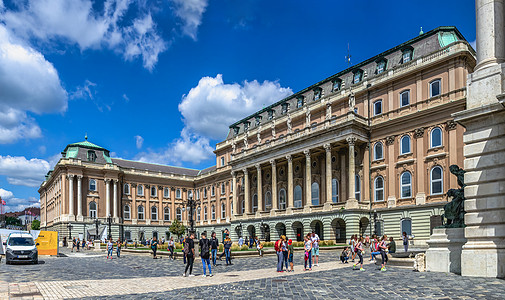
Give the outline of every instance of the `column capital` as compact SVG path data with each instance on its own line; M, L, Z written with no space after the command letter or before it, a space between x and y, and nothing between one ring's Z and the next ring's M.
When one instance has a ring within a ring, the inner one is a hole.
M259 164L255 164L256 169L259 171L261 170L261 165Z
M106 178L103 180L107 183L111 182L111 179L110 178Z
M290 164L292 161L292 156L291 155L287 155L286 158Z
M331 150L331 146L328 142L327 144L324 144L323 146L326 151L326 152L330 152Z
M389 145L393 145L395 141L395 136L393 135L389 136L387 136L386 139L386 144Z
M451 120L446 122L446 130L448 131L453 130L457 128L457 123L453 120Z
M75 175L73 174L68 174L66 175L68 179L72 179L72 181Z
M351 146L354 146L357 139L355 138L357 137L351 136L346 138L347 143Z
M241 171L243 171L244 175L248 175L248 170L249 169L245 168Z
M303 152L308 160L309 158L310 160L310 150L304 150Z
M419 127L421 128L416 128L414 131L414 136L416 139L421 138L423 137L425 128L423 127Z
M234 178L236 178L236 171L231 171L231 176Z
M77 175L77 178L80 182L82 180L83 176L84 175Z
M276 166L276 162L275 159L273 159L269 161L272 166Z
M114 183L116 184L120 181L118 179L114 179Z

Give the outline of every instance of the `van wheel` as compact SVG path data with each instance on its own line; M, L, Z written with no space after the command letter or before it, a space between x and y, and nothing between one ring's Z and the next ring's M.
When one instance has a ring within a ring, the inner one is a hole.
M39 264L38 263L38 259L36 260L34 260L33 263L35 265Z

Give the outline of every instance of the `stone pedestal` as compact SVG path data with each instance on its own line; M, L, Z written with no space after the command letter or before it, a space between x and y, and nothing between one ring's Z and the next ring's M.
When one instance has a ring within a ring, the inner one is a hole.
M433 233L428 241L429 248L426 252L426 267L427 271L436 272L449 272L459 274L461 274L461 257L462 247L466 240L464 234L464 228L439 228L434 229Z
M93 243L94 247L94 251L101 251L101 241L99 240L95 240Z

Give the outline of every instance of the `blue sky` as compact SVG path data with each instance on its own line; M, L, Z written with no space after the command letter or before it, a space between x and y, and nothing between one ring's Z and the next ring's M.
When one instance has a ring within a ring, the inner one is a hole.
M52 167L67 144L82 141L86 132L90 141L106 148L116 157L198 168L208 167L216 163L212 151L216 143L225 138L228 124L347 67L345 57L349 43L353 63L357 63L418 35L421 25L425 32L439 26L455 25L470 43L475 41L474 1L380 1L168 0L139 1L123 0L92 1L88 0L0 0L0 194L8 203L7 210L18 210L30 205L38 205L38 187L47 171Z

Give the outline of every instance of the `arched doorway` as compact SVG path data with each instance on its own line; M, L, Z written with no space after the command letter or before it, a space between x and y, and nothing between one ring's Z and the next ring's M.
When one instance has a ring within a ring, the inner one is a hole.
M360 235L365 236L365 232L369 229L369 219L365 217L362 217L359 222L359 231Z
M339 218L332 220L331 226L333 235L333 237L336 243L345 243L346 241L346 225L344 220Z
M263 222L260 226L262 237L263 240L267 242L270 242L270 226L268 224L264 223Z
M303 225L301 222L297 221L295 222L293 222L292 227L294 232L296 236L296 241L303 241L304 234Z
M235 227L235 231L238 237L241 237L242 235L242 226L240 225Z
M252 235L253 239L256 235L256 230L254 226L255 225L250 225L247 227L247 231L251 237Z
M277 232L277 236L280 237L282 235L286 235L286 227L284 223L277 223L275 227L275 228Z
M319 237L320 240L324 240L324 238L323 223L319 220L314 220L313 222L312 220L310 227L311 225L311 230L315 231L315 232Z

